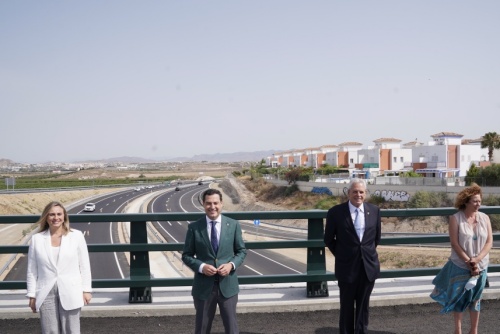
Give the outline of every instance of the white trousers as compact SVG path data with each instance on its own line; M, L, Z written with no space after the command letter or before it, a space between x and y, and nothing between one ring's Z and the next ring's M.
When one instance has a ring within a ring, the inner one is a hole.
M80 334L80 315L81 307L73 310L64 310L61 305L59 298L57 283L46 297L40 308L40 316L42 331L43 334Z

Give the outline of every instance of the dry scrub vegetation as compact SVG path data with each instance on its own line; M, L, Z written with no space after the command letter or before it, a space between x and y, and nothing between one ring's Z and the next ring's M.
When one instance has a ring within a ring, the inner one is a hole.
M262 206L267 207L264 203L273 205L263 210L301 210L314 209L317 203L329 199L333 206L339 202L328 198L329 196L297 191L285 196L283 187L277 187L262 180L250 180L250 178L240 178L238 182L231 182L234 188L238 189L238 201L244 203L243 197L255 197L254 201ZM439 267L445 264L450 254L450 248L420 247L379 246L378 251L381 264L383 269L393 269ZM409 219L401 219L394 217L382 218L382 233L395 232L444 233L448 233L447 217L428 217L424 219L415 218ZM500 250L493 249L490 253L490 263L495 264L500 264ZM308 222L293 222L289 220L285 220L272 223L305 227ZM328 250L327 254L332 260L328 262L329 270L333 270L333 259ZM242 192L250 193L242 196ZM239 187L236 183L244 185Z

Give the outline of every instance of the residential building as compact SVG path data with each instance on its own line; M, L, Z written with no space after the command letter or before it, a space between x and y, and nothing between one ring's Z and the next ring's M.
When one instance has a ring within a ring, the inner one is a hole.
M465 176L472 163L481 166L487 165L487 149L480 149L480 139L472 140L462 140L463 135L451 132L441 132L430 136L432 140L426 144L417 140L403 144L397 138L381 138L374 140L374 145L364 148L362 143L356 142L344 142L338 145L326 145L318 147L294 150L275 154L272 158L268 158L269 164L274 167L280 166L285 167L311 167L316 169L326 164L333 166L343 167L349 169L351 175L363 177L373 177L381 175L392 175L411 170L428 177L448 178ZM496 149L494 157L500 160L500 153Z

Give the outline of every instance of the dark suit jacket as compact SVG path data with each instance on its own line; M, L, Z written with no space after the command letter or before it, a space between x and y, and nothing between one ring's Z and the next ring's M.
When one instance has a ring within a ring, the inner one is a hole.
M328 211L327 216L324 239L326 245L335 257L335 274L338 281L343 281L351 283L356 279L363 265L368 279L371 283L380 275L380 264L376 250L381 238L381 224L380 209L376 206L368 203L364 203L365 219L365 231L361 242L355 230L349 209L348 202L334 206Z
M208 234L206 218L205 216L193 223L189 224L182 256L182 260L194 273L194 281L192 289L192 295L197 298L203 300L208 299L214 284L215 276L209 276L199 273L199 268L202 263L210 264L217 268L222 264L233 262L236 269L242 264L246 255L246 250L239 221L223 216L222 216L219 246L217 256L213 251ZM239 285L237 276L234 269L228 276L223 277L219 277L219 286L222 294L226 299L235 295L239 292Z

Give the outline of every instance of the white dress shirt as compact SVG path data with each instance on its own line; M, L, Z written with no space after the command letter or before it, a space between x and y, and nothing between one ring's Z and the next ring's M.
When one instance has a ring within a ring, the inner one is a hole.
M348 203L349 204L349 208L351 215L353 223L354 223L356 218L357 212L356 210L359 209L359 215L358 219L360 226L360 241L362 241L365 229L365 218L364 205L360 205L360 207L358 208L351 204L350 200Z

